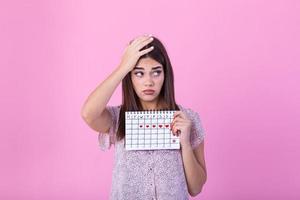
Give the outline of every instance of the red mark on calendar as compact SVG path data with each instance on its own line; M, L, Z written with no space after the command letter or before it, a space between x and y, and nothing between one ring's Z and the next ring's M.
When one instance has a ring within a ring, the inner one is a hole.
M164 124L159 124L158 127L161 128L165 128L163 127L168 128L171 126L168 124L162 125ZM150 125L148 124L145 125L146 128L150 128ZM156 124L152 124L152 127L155 128L156 128ZM143 127L142 123L141 125L139 125L140 128L144 128Z

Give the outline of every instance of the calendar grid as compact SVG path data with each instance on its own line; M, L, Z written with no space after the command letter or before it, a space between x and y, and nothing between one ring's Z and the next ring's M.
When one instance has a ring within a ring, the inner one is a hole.
M154 110L149 111L125 111L125 146L126 150L139 150L162 149L180 149L179 137L172 135L170 126L175 110L166 110L162 111Z

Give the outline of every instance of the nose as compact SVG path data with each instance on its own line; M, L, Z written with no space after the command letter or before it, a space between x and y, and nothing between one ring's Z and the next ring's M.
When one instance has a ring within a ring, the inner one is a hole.
M151 76L152 75L148 75L145 80L145 86L153 86L154 84L154 82Z

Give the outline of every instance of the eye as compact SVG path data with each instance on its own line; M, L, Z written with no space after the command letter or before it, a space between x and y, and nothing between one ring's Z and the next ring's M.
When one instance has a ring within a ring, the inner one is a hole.
M135 72L134 74L139 77L141 77L143 74L143 72ZM140 74L142 75L139 75Z
M154 71L154 75L157 76L159 76L160 75L162 71L158 70L160 71Z

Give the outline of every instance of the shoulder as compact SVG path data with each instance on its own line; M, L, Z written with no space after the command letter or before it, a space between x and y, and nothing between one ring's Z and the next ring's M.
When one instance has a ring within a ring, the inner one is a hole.
M121 107L121 105L107 105L106 107L107 109L111 114L113 118L117 118L119 115Z

